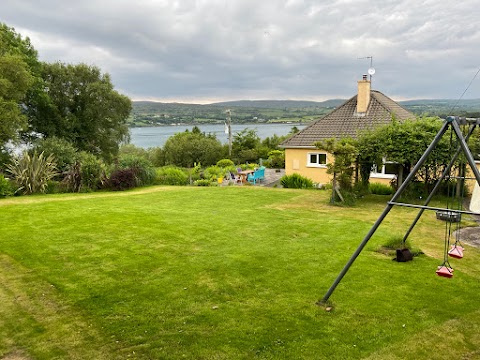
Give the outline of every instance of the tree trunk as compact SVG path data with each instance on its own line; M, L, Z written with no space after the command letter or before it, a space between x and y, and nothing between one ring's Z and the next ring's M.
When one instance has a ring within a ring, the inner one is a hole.
M400 187L403 182L403 178L404 168L402 164L400 164L398 170L397 184L397 188Z

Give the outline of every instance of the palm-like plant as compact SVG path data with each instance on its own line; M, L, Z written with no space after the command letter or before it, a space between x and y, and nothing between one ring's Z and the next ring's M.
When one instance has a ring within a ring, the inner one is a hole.
M11 163L7 167L7 171L11 174L14 181L19 187L16 192L23 192L23 194L43 193L47 190L48 181L57 175L56 164L53 154L51 154L47 157L45 157L43 152L38 155L35 151L31 156L26 150L20 158L14 158Z

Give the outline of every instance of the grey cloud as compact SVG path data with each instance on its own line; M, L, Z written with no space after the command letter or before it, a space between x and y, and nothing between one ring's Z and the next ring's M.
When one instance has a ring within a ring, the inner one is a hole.
M0 20L29 34L42 59L54 61L95 63L111 75L116 86L133 98L183 99L222 98L310 98L349 97L355 93L356 82L369 66L369 60L357 58L372 56L376 71L373 87L395 98L457 98L478 69L480 32L476 28L476 1L424 1L402 0L394 1L348 0L324 1L296 0L281 1L267 0L199 0L104 1L3 0ZM478 86L474 84L466 97L479 97Z

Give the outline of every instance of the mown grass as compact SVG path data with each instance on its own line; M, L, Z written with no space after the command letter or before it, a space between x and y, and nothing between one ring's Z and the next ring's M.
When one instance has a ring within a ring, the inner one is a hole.
M411 236L411 243L425 253L409 263L397 263L375 250L392 238L403 235L416 214L415 210L395 207L350 270L331 298L333 310L329 312L314 304L321 298L385 206L386 197L368 196L354 208L329 207L327 192L246 187L198 188L155 187L130 192L26 197L0 200L0 358L9 354L28 359L339 359L472 359L480 357L480 312L478 304L480 269L479 250L467 247L464 259L451 261L456 270L453 279L440 278L434 273L442 258L444 226L432 213L425 213Z

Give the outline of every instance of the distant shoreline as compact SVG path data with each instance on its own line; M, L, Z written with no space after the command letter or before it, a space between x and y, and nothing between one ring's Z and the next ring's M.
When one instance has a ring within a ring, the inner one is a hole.
M163 124L155 123L157 124L128 125L129 128L136 128L155 127L159 127L182 126L191 126L214 125L223 125L225 122L197 122L195 123L179 123ZM278 121L279 122L240 122L242 123L236 122L232 122L232 125L253 125L258 126L267 125L286 125L297 126L295 125L306 126L312 122L290 121L286 122L282 122Z
M130 134L131 136L130 143L136 146L144 148L158 147L162 147L168 139L176 134L187 131L191 131L193 126L197 126L202 133L215 135L218 140L223 143L228 143L228 136L225 132L225 128L223 123L208 124L204 123L202 124L196 124L171 126L171 125L139 127L130 128ZM249 124L232 124L232 133L237 134L248 129L256 131L257 136L262 140L268 137L275 136L282 136L290 134L293 127L297 127L300 130L306 127L306 124L302 124L264 123L251 123Z

